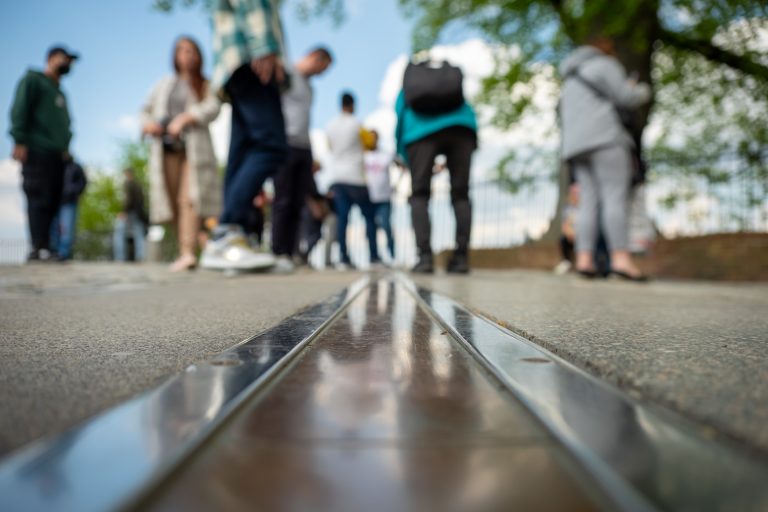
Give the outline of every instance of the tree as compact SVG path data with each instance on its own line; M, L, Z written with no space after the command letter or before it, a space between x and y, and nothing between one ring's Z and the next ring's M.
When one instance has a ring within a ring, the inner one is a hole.
M113 229L114 220L122 207L122 173L107 172L93 169L89 174L89 184L78 205L78 237L75 249L77 258L89 260L111 259L111 236ZM144 189L148 191L148 148L146 144L139 142L122 141L120 145L120 155L117 160L120 170L130 167L134 169L135 175Z

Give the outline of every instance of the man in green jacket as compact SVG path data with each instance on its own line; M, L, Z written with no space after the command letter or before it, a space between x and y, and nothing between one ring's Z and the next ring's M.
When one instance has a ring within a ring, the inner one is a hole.
M10 114L10 134L14 141L13 158L22 164L23 189L27 199L28 218L32 248L29 260L47 261L53 258L50 246L51 225L60 207L65 163L69 157L69 145L72 135L66 98L60 87L61 78L69 72L73 61L77 59L77 55L60 46L49 49L45 71L29 70L19 82Z
M433 273L433 256L430 244L431 228L428 208L435 157L445 154L450 175L451 200L456 219L455 249L447 267L447 272L463 274L469 272L468 254L472 216L469 194L469 181L472 154L477 147L477 123L476 116L471 106L465 102L455 110L431 115L417 112L406 103L404 92L400 91L396 104L397 123L395 132L398 153L407 163L412 176L411 216L420 260L412 270L416 273Z

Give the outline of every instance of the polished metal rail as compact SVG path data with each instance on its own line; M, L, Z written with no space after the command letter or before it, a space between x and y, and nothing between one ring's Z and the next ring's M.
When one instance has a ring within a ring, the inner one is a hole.
M369 284L366 276L337 295L303 310L274 327L249 339L205 362L194 364L158 388L104 412L62 434L33 443L16 451L0 461L0 510L16 512L65 511L87 512L119 509L128 505L145 489L153 485L187 456L257 388L278 372L313 339Z
M618 509L631 511L652 509L698 511L719 510L768 511L768 461L763 457L725 439L714 439L710 430L689 421L667 410L636 400L614 387L590 375L547 350L449 298L418 286L402 275L401 280L439 322L507 386L568 450L611 498Z

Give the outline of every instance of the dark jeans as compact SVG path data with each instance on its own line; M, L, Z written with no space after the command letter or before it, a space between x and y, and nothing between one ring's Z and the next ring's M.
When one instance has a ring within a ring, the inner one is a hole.
M463 127L450 127L430 135L407 146L407 154L412 177L412 194L410 199L412 220L419 256L431 256L430 238L432 234L428 208L435 157L445 155L450 176L452 205L456 219L456 253L468 254L472 216L469 194L469 179L472 154L477 146L476 133L470 129Z
M366 224L366 235L368 239L370 262L374 263L380 261L378 254L376 240L375 208L369 198L367 188L363 186L343 184L336 184L331 187L335 209L338 217L337 235L342 263L351 263L347 247L346 234L348 223L348 219L352 206L357 205L360 209Z
M220 220L220 224L237 224L244 227L247 222L248 213L254 197L258 194L267 178L271 177L285 160L287 148L284 123L279 92L276 84L263 85L248 65L238 68L225 87L232 103L232 114L231 137L224 189L224 206Z
M26 162L22 165L23 189L27 199L27 209L31 242L34 250L50 249L50 237L52 224L59 211L61 203L65 162L60 154L39 152L29 150Z
M391 214L392 206L390 201L386 201L388 202L374 203L375 211L375 220L377 228L380 228L384 231L387 238L387 245L392 261L395 257L395 243L391 223Z
M61 259L71 259L73 255L73 248L76 230L78 201L62 203L57 215L54 219L52 223L50 238L50 243L51 249L56 251L58 255Z
M313 249L322 237L322 232L323 220L315 218L309 207L305 205L302 210L300 228L300 242L298 245L297 250L303 261L307 262L310 254Z
M306 196L310 193L310 181L313 181L312 172L312 150L293 147L289 147L287 160L279 169L273 178L275 193L272 208L272 243L274 255L291 256L296 248L301 219L301 212L306 200Z

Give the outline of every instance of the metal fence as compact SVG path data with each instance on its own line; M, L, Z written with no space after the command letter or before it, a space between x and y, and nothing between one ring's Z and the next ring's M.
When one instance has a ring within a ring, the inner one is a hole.
M646 213L658 233L665 238L739 232L768 232L768 183L763 169L740 169L735 166L728 170L728 179L718 182L699 175L654 175L644 187ZM473 212L471 247L476 249L513 247L541 237L549 228L556 211L558 199L557 185L550 178L542 177L515 195L504 190L494 181L473 182L470 190ZM455 221L451 206L448 178L444 173L433 180L430 205L432 224L432 249L438 252L453 247ZM406 177L397 189L393 199L392 223L396 241L395 266L412 266L417 258L408 202L410 184ZM364 221L359 211L354 209L350 221L348 235L349 252L354 264L364 268L369 260ZM312 264L322 267L326 264L324 241L311 254ZM378 232L378 245L381 251L385 246L384 234ZM338 259L337 250L331 250L331 264Z
M693 236L718 233L747 232L768 232L768 172L758 166L741 168L734 162L726 171L727 179L715 180L696 174L687 175L656 173L646 187L646 205L648 214L657 230L663 237ZM470 197L473 204L472 248L503 248L515 246L540 237L548 230L555 214L558 197L557 185L550 179L543 176L517 194L510 194L493 181L483 181L472 183ZM409 203L410 183L407 173L397 186L393 199L392 223L396 241L395 265L406 266L414 264L417 258L414 236L411 227ZM450 189L446 172L433 178L430 212L432 223L432 248L438 252L453 247L455 223L450 200ZM75 257L106 260L111 258L111 239L108 233L80 233ZM363 219L358 210L354 209L349 223L348 244L353 262L363 268L367 265L368 252ZM0 264L18 264L24 261L28 250L26 240L0 240ZM323 267L326 262L326 242L321 241L310 256L314 266ZM338 260L338 248L330 247L330 263ZM386 246L383 233L378 232L380 251ZM163 252L166 256L173 253L170 249Z

